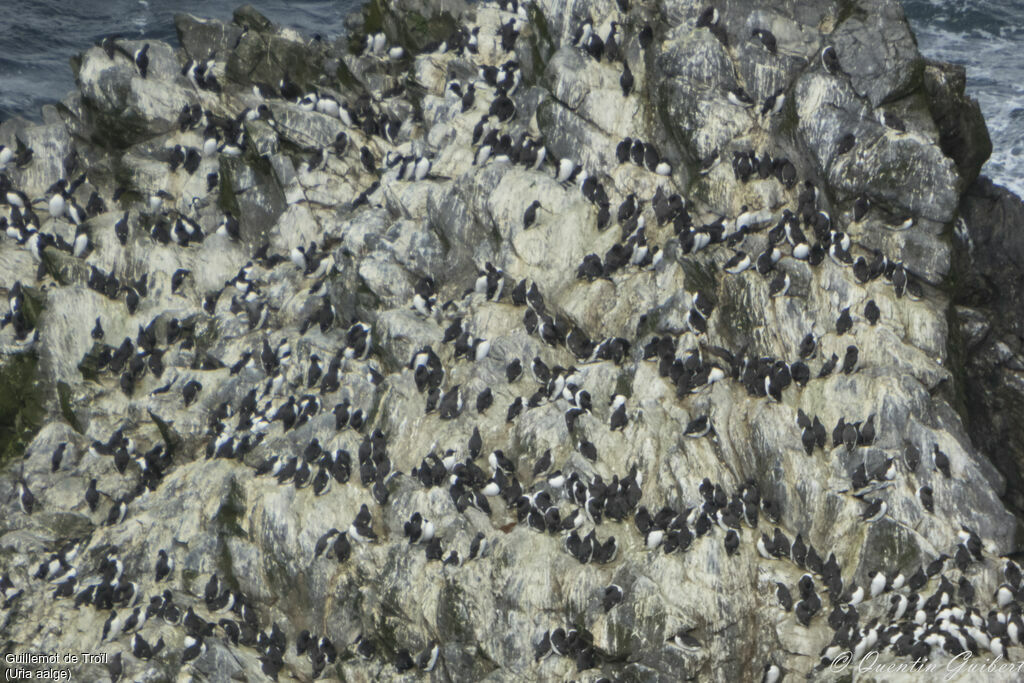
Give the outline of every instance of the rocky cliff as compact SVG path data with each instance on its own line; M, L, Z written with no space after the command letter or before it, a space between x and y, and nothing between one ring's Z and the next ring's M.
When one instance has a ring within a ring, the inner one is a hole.
M9 120L0 127L5 236L0 239L0 286L7 292L0 365L2 637L4 653L103 652L105 660L70 667L82 679L760 680L850 677L844 657L893 667L1021 657L1017 524L1019 468L1020 329L993 320L1020 302L1007 287L1020 220L992 221L992 189L976 177L991 148L978 106L964 95L963 70L923 60L896 0L664 2L370 2L335 43L277 28L246 6L228 23L177 16L180 47L109 37L73 61L78 88L34 125Z

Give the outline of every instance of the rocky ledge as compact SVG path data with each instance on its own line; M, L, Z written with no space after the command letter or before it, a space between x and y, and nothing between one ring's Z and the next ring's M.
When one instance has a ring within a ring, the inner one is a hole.
M73 61L78 88L34 125L8 120L0 128L5 234L0 240L0 271L7 304L0 339L0 557L4 653L92 652L105 660L74 665L74 676L92 680L252 679L623 680L842 678L842 653L890 667L1021 657L1018 494L1005 486L1020 483L1021 329L997 317L1019 305L1007 264L1019 265L1020 219L994 220L995 190L976 177L991 147L977 104L964 96L963 70L924 60L896 0L661 2L372 2L335 43L277 28L248 6L227 23L177 16L180 47L108 37Z

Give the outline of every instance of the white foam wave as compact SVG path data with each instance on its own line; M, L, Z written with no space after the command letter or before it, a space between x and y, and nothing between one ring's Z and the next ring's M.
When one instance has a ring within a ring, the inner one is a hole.
M1024 53L1024 33L1016 26L1008 25L1001 27L998 33L977 28L960 31L948 29L931 21L914 26L922 54L929 58L961 64L966 67L968 76L967 87L968 94L977 99L985 116L994 151L982 171L997 183L1006 187L1020 196L1024 196L1024 59L1010 57ZM949 2L943 2L943 8L948 9Z

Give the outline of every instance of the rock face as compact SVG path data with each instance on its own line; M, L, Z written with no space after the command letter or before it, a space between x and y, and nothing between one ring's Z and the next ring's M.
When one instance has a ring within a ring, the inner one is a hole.
M964 195L955 234L958 246L954 263L954 307L966 379L963 383L970 437L992 460L1007 479L1006 501L1016 513L1024 509L1021 474L1024 457L1024 361L1022 346L1024 335L1024 283L1020 264L1024 262L1024 206L1019 197L981 177Z
M983 123L949 67L924 63L897 2L682 2L370 3L352 22L352 38L332 44L276 28L248 6L229 23L177 17L180 47L112 38L75 61L78 89L33 128L13 120L0 126L8 227L0 243L0 284L7 293L0 366L2 632L4 652L105 652L107 662L82 664L74 675L93 680L205 678L508 680L757 680L765 673L843 677L833 658L879 651L880 666L928 658L939 667L966 650L1019 655L1016 563L1018 523L1002 502L1021 456L1003 457L998 439L1020 439L1014 411L990 417L994 440L982 440L981 406L1019 406L1020 330L992 320L1018 300L1000 274L1019 240L1019 217L988 233L993 192L980 180ZM968 270L996 285L1002 302L950 300L948 285ZM982 257L949 273L959 210Z

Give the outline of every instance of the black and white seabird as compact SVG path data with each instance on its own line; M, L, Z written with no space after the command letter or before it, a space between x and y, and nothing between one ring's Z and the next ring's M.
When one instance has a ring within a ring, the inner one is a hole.
M880 310L873 298L865 304L864 313L865 317L871 325L877 324L880 316Z
M188 407L194 402L198 394L202 389L202 384L196 380L190 380L183 386L182 391L185 406Z
M629 67L628 63L623 63L623 71L620 77L619 83L624 97L628 97L632 91L634 84L634 77Z
M164 642L161 636L152 647L140 634L136 633L132 637L130 643L133 656L137 659L144 660L150 660L164 648Z
M765 99L761 111L761 116L775 116L781 112L786 100L785 89L780 89Z
M868 502L867 507L861 515L860 519L865 522L869 523L874 522L882 518L885 514L888 508L888 504L884 500L878 499L873 499Z
M150 61L148 55L149 47L150 47L149 43L145 43L140 49L135 52L133 56L134 62L139 72L143 79L146 79Z
M62 441L53 452L51 456L51 472L55 472L59 470L67 447L67 443Z
M769 295L773 298L780 296L785 296L788 292L791 282L788 272L784 271L779 271L769 285Z
M621 587L615 584L612 584L605 588L602 600L602 607L606 613L612 609L613 607L622 602L623 594Z
M820 55L823 66L828 73L833 74L839 73L841 70L838 57L835 48L829 44L828 46L824 47Z
M765 29L754 29L752 32L752 37L757 38L769 53L776 54L777 50L776 39L774 35L769 31Z
M494 400L492 391L490 387L485 387L478 395L476 401L476 409L479 414L484 414L491 405L492 405Z
M377 537L372 528L372 517L366 504L362 504L358 513L348 529L348 535L358 542L364 543L376 540Z
M736 251L733 256L729 258L723 266L723 270L727 273L732 274L739 274L751 267L752 261L749 255L742 251Z
M913 227L914 223L913 217L908 217L904 218L898 217L893 218L895 219L883 221L882 225L888 229L895 231L902 231Z
M554 180L559 183L567 183L572 182L582 169L582 167L572 160L567 158L562 158L559 162L558 169Z
M777 582L775 595L782 609L787 612L791 611L793 606L793 600L790 592L787 586L781 582Z
M158 551L158 556L155 568L155 578L156 582L160 582L165 578L173 571L174 565L173 557L171 559L165 550L162 549Z
M761 683L779 683L782 679L784 672L778 665L773 662L770 662L765 664Z
M732 555L737 552L739 544L739 537L737 531L734 529L729 529L724 538L724 544L727 555Z
M534 200L527 208L525 212L524 211L523 226L524 230L530 228L536 220L537 215L537 211L541 206L539 200Z
M616 156L618 163L622 164L630 161L630 157L633 141L629 136L620 141L616 148Z
M692 419L688 424L684 431L684 436L692 438L699 438L707 435L712 429L711 422L707 414L699 417Z
M23 513L27 515L31 515L37 504L36 499L34 495L29 488L27 482L22 478L18 484L19 505Z
M882 111L878 119L887 127L901 134L907 132L907 126L905 121L897 115L891 112L886 112Z
M625 405L626 401L626 397L622 395L616 395L612 397L611 406L610 427L612 431L624 430L628 422Z
M853 373L857 366L859 354L857 346L851 345L847 347L847 348L843 361L842 370L844 374L848 375Z
M935 468L941 472L947 479L951 478L950 461L947 455L935 444L933 447L933 459Z
M187 662L197 658L206 652L207 646L201 637L194 637L190 635L186 635L184 642L184 646L182 654L182 662Z
M870 210L871 204L869 198L865 195L860 195L855 201L853 207L853 214L854 222L858 223L864 219Z
M537 477L549 469L552 464L552 457L550 449L547 449L535 463L532 472L533 476Z
M698 28L707 28L719 25L720 16L718 10L713 6L709 6L703 10L698 17L695 26Z
M730 89L727 93L727 98L729 102L737 106L748 108L754 106L754 101L742 87L738 86L734 89Z
M699 640L690 634L695 630L695 626L688 628L683 628L679 630L673 635L667 639L669 644L677 648L688 651L698 650L703 647Z
M842 311L836 323L836 331L838 335L843 335L850 331L853 325L852 316L851 316L849 307L845 307Z

